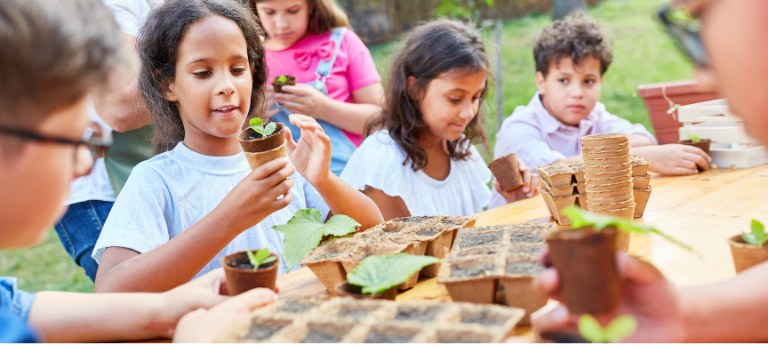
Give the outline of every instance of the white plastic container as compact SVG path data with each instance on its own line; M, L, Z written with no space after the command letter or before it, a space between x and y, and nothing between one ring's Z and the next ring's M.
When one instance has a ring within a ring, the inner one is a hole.
M717 167L722 169L733 168L751 168L757 166L763 165L768 163L768 151L765 146L744 146L735 144L731 145L715 144L713 143L710 149L712 161Z
M723 122L729 123L740 122L740 118L731 112L725 100L726 99L718 99L682 106L678 110L678 121L681 123L700 123Z

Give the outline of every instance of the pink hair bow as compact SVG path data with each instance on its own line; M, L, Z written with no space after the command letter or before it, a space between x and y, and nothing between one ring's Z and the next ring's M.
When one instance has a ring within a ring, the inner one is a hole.
M318 56L322 60L326 61L330 59L334 51L335 47L335 41L327 41L314 49L302 50L297 50L294 54L294 58L296 62L299 67L305 70L309 68L311 61L313 56Z

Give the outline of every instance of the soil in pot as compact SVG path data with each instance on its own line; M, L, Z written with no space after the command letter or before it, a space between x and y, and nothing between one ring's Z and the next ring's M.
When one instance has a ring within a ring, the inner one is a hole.
M550 258L561 277L562 297L564 303L572 313L579 314L588 313L593 314L612 311L618 308L620 297L620 281L615 258L617 244L616 237L617 230L613 228L607 228L597 233L591 228L582 228L551 233L547 238Z
M350 284L346 281L340 281L334 289L335 294L339 296L350 296L357 299L373 299L394 300L397 294L397 288L396 286L387 290L384 292L373 296L366 294L362 294L362 287Z
M273 87L275 92L279 93L283 93L282 87L287 85L292 86L296 85L296 81L294 76L286 75L279 75L274 78L272 82Z
M269 263L263 264L256 270L254 270L245 251L242 251L225 256L222 260L222 265L224 269L227 282L227 287L230 295L236 295L247 291L254 288L268 288L275 291L279 258L277 254L272 253L276 260Z
M466 248L483 245L486 246L491 246L496 245L500 243L502 234L501 231L492 232L472 233L468 231L463 231L465 232L460 233L457 241L459 248Z
M252 128L243 129L238 136L239 141L243 149L245 155L252 169L254 169L265 163L278 158L286 156L286 148L284 133L284 126L280 123L276 123L277 127L274 133L262 139Z
M761 247L744 242L741 234L733 236L729 239L729 243L736 272L738 273L763 262L768 260L768 244Z
M524 183L523 179L520 173L517 160L515 154L513 153L506 156L498 158L490 163L489 167L495 177L499 183L503 191L508 192L520 188Z

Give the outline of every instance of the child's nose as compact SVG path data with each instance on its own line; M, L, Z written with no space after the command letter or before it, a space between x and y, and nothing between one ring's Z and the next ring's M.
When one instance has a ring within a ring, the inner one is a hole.
M474 116L476 112L474 104L471 102L467 102L469 103L464 103L462 108L461 109L459 114L460 118L465 120L470 119Z
M224 74L224 76L219 79L217 90L217 94L228 96L233 94L235 91L235 87L234 82L232 78L229 74Z

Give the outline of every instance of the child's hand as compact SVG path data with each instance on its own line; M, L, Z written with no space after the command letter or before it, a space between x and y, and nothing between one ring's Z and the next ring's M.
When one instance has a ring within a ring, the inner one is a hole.
M278 102L291 113L310 115L321 114L326 114L325 109L327 103L328 97L315 88L305 84L297 84L292 86L288 85L282 87L283 93L275 93L274 98Z
M630 153L643 157L650 162L650 170L663 175L689 175L698 173L697 167L707 168L712 158L699 148L691 146L679 144L667 144L663 145L634 147Z
M531 173L531 171L525 167L522 161L518 160L518 165L520 173L523 178L523 186L510 192L506 192L502 191L501 186L495 178L493 180L493 184L494 188L505 200L508 203L535 196L538 192L538 176Z
M289 177L295 171L286 158L278 158L260 166L243 179L223 200L216 209L227 216L226 220L232 222L232 230L238 233L255 225L274 212L286 207L291 201L290 190L293 186L293 182Z
M312 117L295 114L289 116L290 122L301 129L301 135L298 143L293 141L290 130L286 127L285 135L288 146L287 147L292 164L307 181L316 187L325 182L330 174L331 150L330 139L323 131L319 123Z

